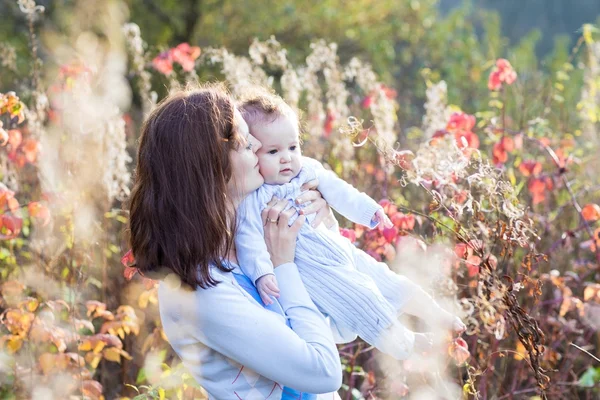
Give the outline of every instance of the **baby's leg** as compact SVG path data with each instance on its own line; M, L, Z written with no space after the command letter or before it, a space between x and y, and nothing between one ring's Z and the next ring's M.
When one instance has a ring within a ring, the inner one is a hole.
M355 257L356 266L359 271L371 277L385 298L395 307L397 311L416 316L424 320L429 325L447 329L461 330L460 324L456 321L456 317L444 309L426 292L418 285L406 277L391 271L385 263L379 262L361 250L355 248L353 252Z
M358 334L362 339L386 353L398 359L405 359L409 357L412 351L415 339L414 334L400 323L397 319L397 313L395 309L380 292L370 277L349 266L338 265L336 266L316 264L312 262L307 264L297 257L296 262L307 290L315 304L332 319L334 326L347 332L349 330ZM332 263L332 259L322 261Z

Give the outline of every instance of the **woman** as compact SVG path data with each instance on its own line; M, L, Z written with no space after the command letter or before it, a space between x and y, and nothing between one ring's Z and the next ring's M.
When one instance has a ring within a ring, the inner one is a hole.
M328 394L320 398L337 398L335 392L341 385L341 366L330 328L307 294L294 263L295 239L305 217L287 227L292 211L282 212L286 201L273 201L263 214L265 237L281 292L273 310L266 309L257 301L255 288L241 274L233 244L235 211L241 200L263 183L255 153L262 144L250 135L246 124L223 88L214 86L204 89L178 92L168 97L149 115L142 128L135 181L130 204L130 242L137 266L143 273L161 277L158 295L161 320L170 343L189 371L214 399L281 399L289 391ZM318 193L313 190L303 194L299 201L313 201L306 213L317 211L321 221L330 211Z

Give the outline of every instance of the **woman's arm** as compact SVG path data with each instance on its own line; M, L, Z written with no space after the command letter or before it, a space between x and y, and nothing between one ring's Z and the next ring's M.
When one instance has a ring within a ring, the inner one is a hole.
M279 301L293 329L287 326L282 316L266 309L244 295L243 290L233 282L234 278L229 277L216 287L192 292L193 301L179 301L178 311L183 313L180 318L191 320L197 339L212 349L269 379L297 390L312 393L325 393L336 391L341 385L342 375L340 359L327 322L311 300L302 282L296 266L293 262L296 236L305 219L302 215L291 226L287 226L294 209L282 212L287 200L270 203L263 213L265 240L281 291ZM189 304L191 308L187 311L184 305Z
M191 292L166 295L160 299L173 304L167 306L176 318L168 322L174 326L191 327L190 334L208 347L265 377L282 385L310 393L326 393L338 390L341 385L342 375L340 359L327 322L311 301L301 280L294 263L278 266L275 271L282 293L280 302L294 330L289 328L281 315L266 309L245 295L233 281L223 281L216 287ZM186 351L196 351L190 342ZM161 312L162 317L170 318Z

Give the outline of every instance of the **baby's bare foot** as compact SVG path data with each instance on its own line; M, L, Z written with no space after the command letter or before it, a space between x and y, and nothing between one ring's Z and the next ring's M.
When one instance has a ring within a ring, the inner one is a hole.
M433 335L430 333L415 333L414 352L422 353L427 352L431 350L433 346Z
M444 311L442 318L442 324L445 328L450 329L454 332L460 335L462 333L466 331L467 327L459 317L452 314L446 311Z

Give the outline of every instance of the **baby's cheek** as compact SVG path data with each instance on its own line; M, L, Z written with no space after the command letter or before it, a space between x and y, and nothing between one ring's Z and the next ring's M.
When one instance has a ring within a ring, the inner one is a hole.
M272 176L273 174L273 169L271 165L265 160L259 158L259 170L260 174L264 177L264 179L268 181Z

